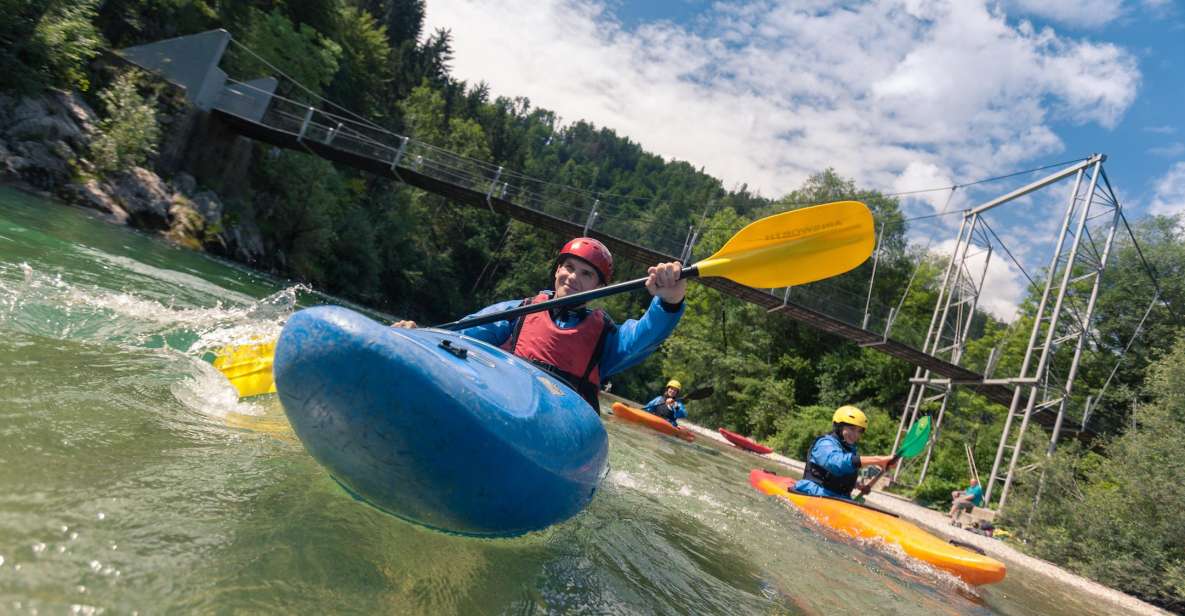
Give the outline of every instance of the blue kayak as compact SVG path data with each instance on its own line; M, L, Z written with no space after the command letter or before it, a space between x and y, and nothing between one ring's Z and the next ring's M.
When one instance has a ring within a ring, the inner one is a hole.
M296 312L285 325L276 345L274 373L278 394L291 425L306 449L338 482L359 499L396 516L434 529L475 536L511 536L541 529L576 515L592 498L607 469L608 438L598 416L579 395L551 375L495 347L453 332L429 329L392 329L350 310L338 307L317 307Z

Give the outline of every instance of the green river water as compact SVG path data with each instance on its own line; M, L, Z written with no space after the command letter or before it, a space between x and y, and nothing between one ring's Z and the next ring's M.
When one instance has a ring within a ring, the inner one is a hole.
M483 540L445 535L410 525L350 499L306 453L287 428L274 395L240 403L226 381L201 358L203 353L255 335L272 336L296 306L332 300L101 221L88 212L0 188L0 614L298 613L479 614L1116 614L1116 607L1078 596L1070 587L1013 566L1005 582L976 590L877 544L856 544L822 532L782 500L759 494L747 485L747 473L761 458L706 442L691 445L607 418L611 472L587 511L552 529L515 539Z

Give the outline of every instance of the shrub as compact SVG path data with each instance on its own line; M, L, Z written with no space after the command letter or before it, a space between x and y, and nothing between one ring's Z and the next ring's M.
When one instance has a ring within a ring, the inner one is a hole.
M100 175L124 169L129 166L143 163L156 152L156 144L161 134L153 101L139 92L141 73L137 71L129 71L119 76L109 88L100 93L107 115L98 126L99 135L91 143L91 159Z
M951 504L950 495L952 491L965 489L966 485L960 485L955 482L944 479L935 475L929 475L920 485L915 488L913 495L914 499L924 506L938 506L943 509Z

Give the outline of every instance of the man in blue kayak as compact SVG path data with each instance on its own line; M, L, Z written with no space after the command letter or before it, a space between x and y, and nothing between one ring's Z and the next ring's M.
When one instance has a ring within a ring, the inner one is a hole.
M653 297L644 315L616 325L604 310L570 306L528 314L512 320L500 321L463 330L463 334L498 346L539 366L564 380L599 412L597 393L603 380L643 361L672 333L683 313L686 281L678 279L682 270L680 262L668 262L649 267L645 287ZM481 316L594 289L609 284L613 275L613 259L608 249L600 241L580 236L566 243L557 256L552 288L525 299L504 301L487 307L469 316ZM413 321L399 321L394 327L416 327Z
M667 420L673 426L678 427L677 420L687 416L685 405L679 399L681 384L677 379L670 379L667 384L664 393L656 397L644 406L643 410Z
M859 469L863 466L879 466L884 472L893 463L893 456L860 456L856 447L868 425L867 416L856 406L845 405L838 408L832 418L832 431L815 439L810 447L802 479L796 482L794 490L803 494L851 499L851 492L856 489ZM859 487L861 494L867 494L869 488L867 484Z

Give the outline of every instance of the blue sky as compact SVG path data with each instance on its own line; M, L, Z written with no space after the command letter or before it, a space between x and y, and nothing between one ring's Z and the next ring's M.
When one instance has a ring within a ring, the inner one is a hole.
M453 74L463 80L487 82L495 95L527 96L534 105L554 110L567 122L583 119L611 128L665 158L686 160L723 180L728 189L744 184L775 199L828 166L862 186L892 193L958 184L1102 152L1108 154L1107 172L1130 217L1185 212L1185 3L1174 0L874 0L841 3L818 0L742 2L691 0L628 2L621 0L427 0L428 28L450 28L454 37ZM1039 270L1046 262L1067 188L1037 195L995 214L993 225L1028 271ZM920 215L978 204L1042 174L1036 174L949 193L939 191L902 199L907 214ZM989 268L987 285L994 313L1006 319L1024 290L1019 269L1000 260ZM925 230L919 225L913 237L955 237L952 229Z

